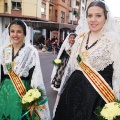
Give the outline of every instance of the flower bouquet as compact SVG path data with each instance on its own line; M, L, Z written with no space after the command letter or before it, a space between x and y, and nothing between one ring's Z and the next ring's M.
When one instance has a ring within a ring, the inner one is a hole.
M62 62L62 60L60 59L54 59L52 63L56 66L58 66L59 67Z
M41 119L38 113L38 111L40 111L44 109L45 108L44 105L49 99L47 97L45 100L44 96L43 91L39 89L35 88L31 88L33 89L28 90L24 96L22 98L22 104L23 110L27 111L26 110L28 111L22 115L21 118L22 118L28 114L29 112L32 119L34 119L36 117L40 118L38 119L40 120Z
M120 120L120 102L116 101L114 102L113 102L105 104L105 106L103 108L99 107L96 109L95 114L97 115L98 119L99 120Z

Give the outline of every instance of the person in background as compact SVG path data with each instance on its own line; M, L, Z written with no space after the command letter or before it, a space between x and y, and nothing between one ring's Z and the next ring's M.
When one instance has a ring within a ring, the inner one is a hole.
M6 119L12 120L16 120L20 119L22 115L26 112L22 108L22 96L25 94L21 94L19 93L24 93L25 90L29 90L32 86L34 88L38 88L42 89L45 94L46 94L45 88L42 75L40 64L39 57L37 49L33 47L34 46L30 44L29 34L28 33L28 29L26 25L23 21L19 20L15 20L10 23L10 24L7 29L6 27L5 35L3 32L2 40L4 40L3 48L1 48L0 55L0 81L1 79L0 86L0 120L8 120ZM45 104L45 108L38 113L41 118L41 120L50 120L50 114L49 109L47 101ZM22 118L22 119L26 120L30 120L31 118L29 112L27 115ZM11 69L16 76L12 74L10 74L9 69ZM6 66L9 62L10 66ZM36 120L39 120L39 118L36 118ZM18 88L20 87L21 89Z
M46 46L48 51L52 51L52 45L49 37L48 39L47 37L46 42Z
M63 39L59 38L59 47L60 49L63 43Z
M54 43L56 38L55 35L52 39L51 37L51 43Z
M54 89L52 90L57 90L58 91L60 87L63 75L64 75L65 69L67 65L68 61L72 51L72 47L75 41L76 34L74 33L70 33L65 40L62 46L61 47L57 57L57 59L61 59L62 61L62 63L59 67L59 68L56 66L54 66L53 71L51 77L51 87Z
M45 37L42 35L41 35L38 37L39 49L42 49L45 44Z
M67 72L63 74L67 75L67 79L66 83L62 85L60 89L58 94L59 98L56 102L56 108L54 112L53 120L97 120L97 116L95 113L96 108L100 106L101 107L102 107L107 103L113 102L113 101L117 99L120 100L120 59L119 61L120 55L120 33L119 35L120 30L114 19L114 18L111 17L110 12L108 8L104 2L100 1L92 1L88 6L86 12L86 14L81 25L80 22L76 29L77 36L75 42L70 59L68 63Z

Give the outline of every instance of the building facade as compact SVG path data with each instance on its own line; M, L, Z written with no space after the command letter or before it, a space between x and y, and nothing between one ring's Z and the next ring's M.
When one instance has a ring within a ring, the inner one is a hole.
M29 27L29 31L31 34L30 39L33 40L33 37L35 33L38 33L44 35L45 39L47 38L51 38L54 36L64 39L67 35L69 32L74 31L80 17L81 10L81 5L83 5L84 0L0 0L0 36L2 33L11 21L15 19L20 19L25 21Z

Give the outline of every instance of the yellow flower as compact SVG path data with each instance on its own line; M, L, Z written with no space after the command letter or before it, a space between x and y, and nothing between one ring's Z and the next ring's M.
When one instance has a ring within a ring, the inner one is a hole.
M112 103L105 104L105 106L103 108L101 112L101 114L104 118L108 120L112 120L118 116L120 115L120 104L116 102L110 102Z
M29 103L30 103L35 100L33 97L28 97L27 99Z
M56 59L54 60L55 64L60 64L61 62L61 60L60 59Z
M24 104L28 102L23 96L22 101L23 105Z
M37 90L39 89L34 89L32 93L32 98L33 96L35 100L36 99L40 97L41 97L41 93Z
M27 92L25 92L27 93L23 96L22 101L23 104L32 102L33 101L41 97L41 94L38 89L31 89Z

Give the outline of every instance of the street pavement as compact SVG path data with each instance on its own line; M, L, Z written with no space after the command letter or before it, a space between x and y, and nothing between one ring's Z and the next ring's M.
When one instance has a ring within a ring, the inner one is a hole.
M46 88L47 95L50 99L48 103L49 103L49 106L51 115L51 117L53 113L53 109L55 102L57 94L57 93L58 92L54 91L53 90L50 86L50 79L53 67L52 60L56 58L57 55L55 54L52 53L54 52L47 52L49 51L43 52L40 50L38 50L40 58L41 67L43 76L44 83Z

